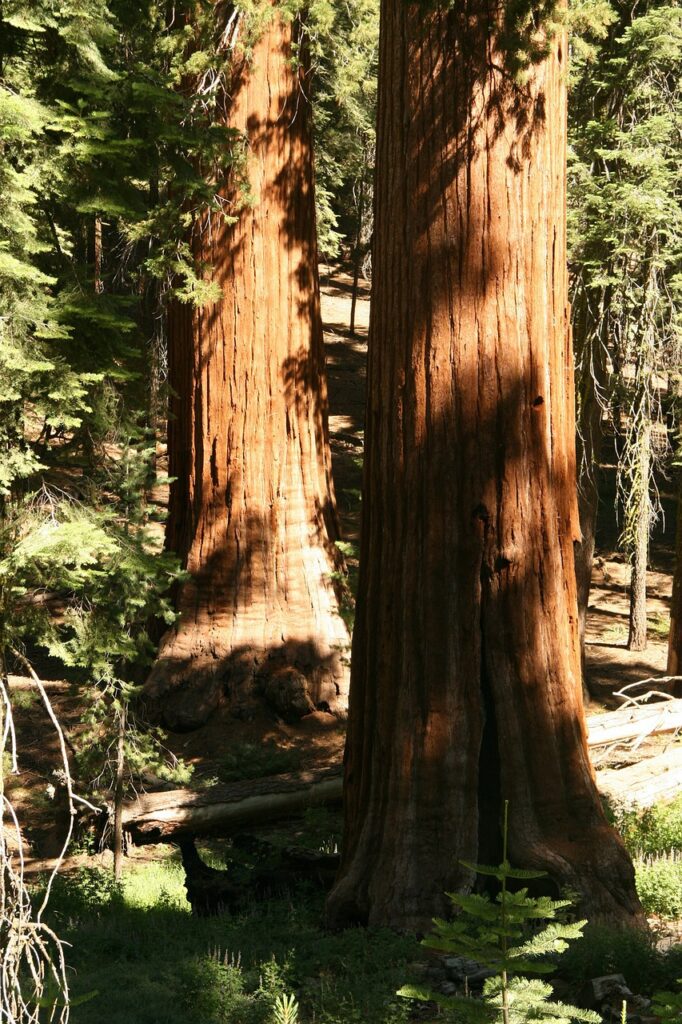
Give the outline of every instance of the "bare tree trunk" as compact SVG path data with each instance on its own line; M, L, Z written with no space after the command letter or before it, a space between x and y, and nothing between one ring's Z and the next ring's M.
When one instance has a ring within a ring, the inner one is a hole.
M126 706L121 696L121 706L118 716L118 728L116 766L114 793L114 841L113 845L114 861L114 876L116 881L121 881L123 874L124 842L123 825L124 784L125 762Z
M678 471L678 496L676 534L676 551L670 617L670 626L667 671L669 675L682 676L682 471ZM675 686L674 691L676 696L682 696L682 682L678 681Z
M605 342L595 331L589 303L583 302L576 329L579 335L576 348L578 359L577 377L578 397L577 453L578 457L578 504L581 538L574 546L577 588L579 637L584 696L589 696L585 667L585 635L594 560L599 503L600 461L603 440L602 421L602 408L599 393L605 386L607 377ZM607 300L604 295L601 304L602 310Z
M330 924L363 923L420 929L446 907L444 891L471 887L474 875L462 862L500 857L500 801L510 801L510 855L517 864L547 870L555 881L580 891L592 914L634 920L640 913L630 858L602 813L587 749L582 697L573 541L578 540L573 365L569 336L565 238L566 38L559 31L549 58L530 68L526 85L517 86L498 41L498 8L483 1L435 9L403 0L382 0L373 285L360 577L353 646L349 728L345 760L345 821L341 871L327 905Z
M211 278L223 291L220 301L201 310L176 303L169 315L169 376L173 393L169 432L169 469L173 482L167 533L168 546L179 553L191 577L178 592L179 623L164 639L146 692L171 727L193 728L224 701L240 707L264 693L281 713L301 714L317 705L344 710L347 686L343 654L349 635L339 615L333 576L340 564L335 544L338 532L328 437L327 404L317 262L310 114L304 88L293 63L295 26L274 11L248 59L235 60L228 102L228 126L248 139L243 161L252 199L245 205L236 171L219 188L227 209L237 212L237 223L227 224L214 215L197 225L193 240L196 257L212 267Z
M101 294L104 289L102 278L102 220L100 215L96 214L94 220L94 233L93 244L94 266L94 286L96 294Z
M638 445L639 472L642 483L638 490L637 501L638 505L632 559L630 599L628 650L645 651L647 646L647 568L649 551L650 521L649 479L651 454L651 427L649 422L643 425L637 441Z
M355 337L355 323L360 273L363 260L363 242L364 224L365 190L364 179L359 184L360 191L358 200L357 215L358 219L353 258L353 278L349 332L351 336Z
M354 253L353 278L351 301L351 306L349 332L352 337L356 336L355 326L355 322L359 283L360 272L362 260L362 255L359 240L360 236L358 231Z

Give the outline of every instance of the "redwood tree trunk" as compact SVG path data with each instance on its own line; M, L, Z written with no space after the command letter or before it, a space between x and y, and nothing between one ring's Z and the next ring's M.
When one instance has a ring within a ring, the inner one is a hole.
M510 800L510 856L519 865L547 869L555 880L582 892L594 915L638 916L632 864L601 810L586 743L582 698L573 543L578 537L573 366L569 339L565 241L566 39L560 34L548 59L532 68L525 88L515 85L496 40L495 6L481 0L439 11L402 0L382 0L374 263L360 581L353 644L349 729L345 761L345 818L342 867L327 907L330 923L364 922L419 929L447 905L443 891L470 887L474 877L460 859L488 861L500 855L500 804Z
M172 478L167 545L179 553L191 577L178 592L179 624L165 636L147 691L171 727L189 728L201 723L217 705L227 700L242 708L261 691L280 712L303 713L322 703L336 709L345 707L346 673L342 657L349 635L339 614L333 574L339 567L336 551L337 521L330 466L322 328L320 316L310 119L306 91L294 66L294 27L274 10L247 60L235 57L228 101L228 125L245 136L245 171L251 197L245 202L237 171L220 188L227 212L237 212L237 223L228 226L214 215L198 224L193 237L195 256L213 268L210 277L223 291L219 302L202 309L176 303L169 318L169 370L172 395L169 434L169 470Z
M679 493L677 511L676 536L676 550L671 607L667 671L669 675L682 676L682 472L678 472L678 485ZM675 683L674 692L676 696L682 696L682 681Z

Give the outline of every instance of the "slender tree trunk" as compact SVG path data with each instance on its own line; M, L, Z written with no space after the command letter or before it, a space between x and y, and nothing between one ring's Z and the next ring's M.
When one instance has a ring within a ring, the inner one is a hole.
M221 703L230 702L238 710L263 692L281 713L301 714L319 704L345 708L346 674L342 656L349 635L339 614L333 574L340 567L336 550L337 520L330 465L323 344L319 297L310 116L305 92L294 65L294 26L274 10L247 60L235 61L229 91L228 126L246 137L245 171L251 198L245 203L236 171L219 187L228 211L238 211L235 225L204 217L194 233L195 256L213 268L211 278L223 291L220 301L201 310L176 303L169 315L169 374L172 394L169 434L169 469L173 482L167 533L168 546L179 553L190 575L178 595L179 624L164 638L147 690L171 727L190 728L199 724Z
M669 675L682 676L682 471L678 471L678 497L676 531L676 552L671 605L667 671ZM674 688L675 696L682 696L682 682L678 681Z
M651 429L650 422L645 422L642 427L637 442L638 446L639 476L641 480L641 486L637 487L637 505L632 556L628 649L635 651L645 651L647 646L647 570L651 521L649 493L649 482L651 451Z
M96 214L94 220L93 254L94 258L94 289L97 294L101 294L104 288L102 278L102 220L100 215Z
M114 794L114 841L113 845L114 861L114 876L116 881L121 881L123 874L124 844L123 817L125 761L126 713L126 706L125 702L121 696L121 706L118 716L118 725L116 767Z
M581 537L574 548L577 588L579 637L584 696L589 696L585 667L585 635L594 560L599 503L600 461L603 440L602 421L602 407L598 392L605 387L607 378L606 359L606 347L603 339L596 334L590 321L590 314L585 308L578 320L577 330L580 334L577 351L579 360L577 382L579 391L577 443L578 457L578 506Z
M358 220L353 259L353 278L349 332L352 337L356 335L355 323L360 274L363 257L363 243L365 195L364 180L360 182L360 190L357 213Z
M356 336L355 324L360 272L362 260L362 256L359 238L360 236L358 231L354 253L353 277L350 318L349 332L352 337Z
M497 43L496 6L480 0L442 10L400 0L382 0L373 281L360 579L353 644L349 728L345 760L343 865L327 906L331 925L363 922L420 929L446 907L444 891L471 887L474 873L460 862L499 858L501 800L510 800L509 856L519 865L546 869L555 880L581 892L593 916L635 917L640 913L631 861L602 813L588 754L583 711L573 542L579 537L576 488L573 363L569 336L565 238L566 40L560 32L548 59L531 68L526 86L516 86Z

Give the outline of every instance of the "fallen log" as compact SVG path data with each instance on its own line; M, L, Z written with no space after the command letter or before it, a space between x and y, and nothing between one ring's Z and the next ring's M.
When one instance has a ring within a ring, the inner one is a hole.
M256 823L267 823L301 813L309 807L341 802L342 793L342 767L329 768L211 787L204 790L179 789L143 794L123 807L123 827L133 843L139 845L169 841L174 842L195 836L225 835L230 829Z
M342 800L342 770L340 766L210 787L204 790L174 789L142 794L124 806L123 828L135 845L169 841L175 842L196 836L224 835L233 829L252 824L266 823L303 813L309 807L338 803ZM593 747L682 728L682 699L632 707L588 718L588 744ZM646 805L648 800L663 799L678 786L682 786L682 747L678 753L668 752L665 763L654 758L628 769L598 771L597 777L605 792L626 795L629 788L633 790L633 799ZM635 768L641 769L642 778L628 775ZM648 777L657 772L655 783Z
M655 802L670 800L682 793L682 746L673 746L658 756L646 759L623 769L603 769L596 772L597 786L600 792L615 803L643 807L652 806Z
M589 716L587 720L588 734L588 745L592 747L641 738L650 735L674 731L682 727L682 699L659 701L655 703L639 705L631 705L621 709L601 715Z

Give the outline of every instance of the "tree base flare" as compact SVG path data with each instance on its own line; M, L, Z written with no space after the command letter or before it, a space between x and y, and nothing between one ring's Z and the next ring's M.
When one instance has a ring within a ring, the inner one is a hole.
M348 682L342 649L320 644L312 640L286 641L266 647L245 644L223 651L215 644L207 645L205 639L190 650L180 634L174 634L162 645L159 657L144 688L144 702L149 717L174 731L189 731L201 727L217 709L228 706L240 714L264 704L278 716L294 722L318 708L342 717L346 715Z

